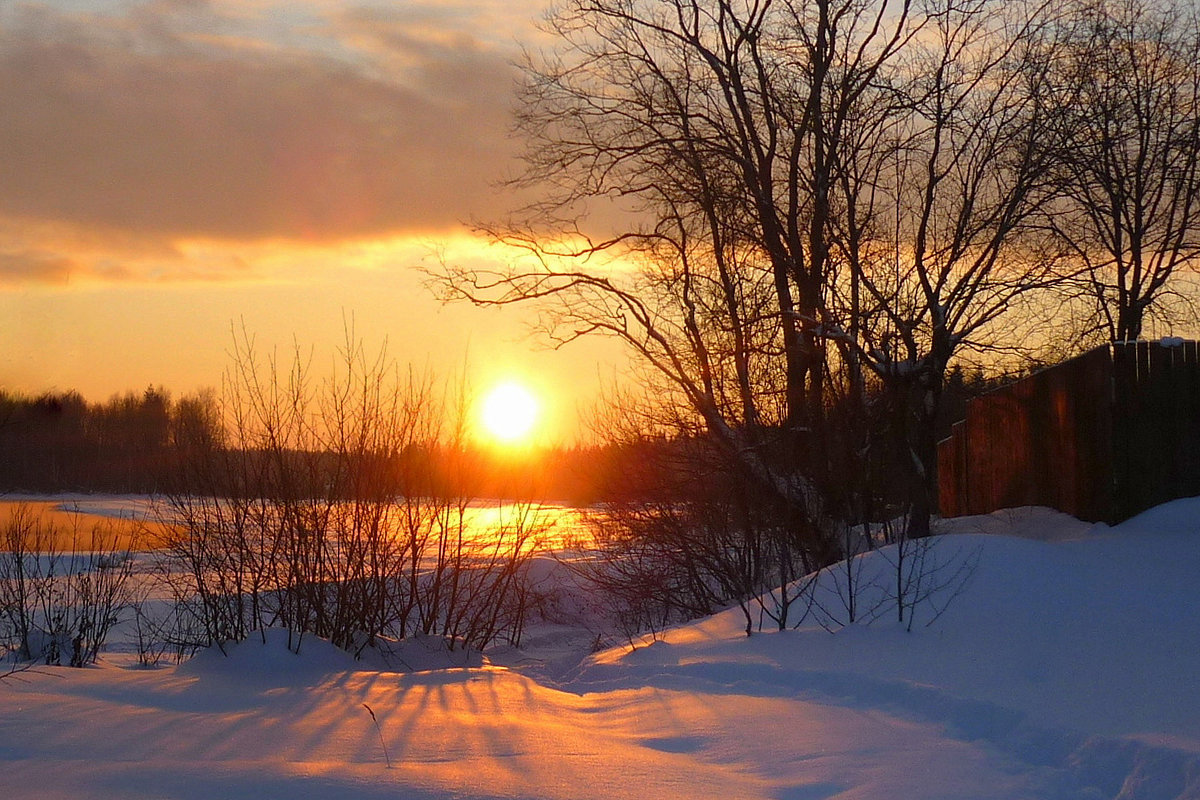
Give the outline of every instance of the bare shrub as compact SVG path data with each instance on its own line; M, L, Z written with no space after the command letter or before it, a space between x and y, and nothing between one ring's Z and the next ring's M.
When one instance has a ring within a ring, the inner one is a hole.
M607 503L592 519L593 536L587 556L566 563L606 599L608 615L628 638L649 632L653 635L668 625L713 613L736 602L744 616L747 635L766 624L785 627L799 592L795 583L822 562L804 535L806 524L791 517L787 508L703 438L679 436L668 440L643 440L637 444L638 458L629 460L630 471L617 477L610 491L626 500Z
M226 430L220 442L207 441L193 451L189 475L167 499L164 513L173 532L164 543L181 630L192 630L196 647L236 641L266 627L285 626L296 649L305 635L318 635L357 655L382 637L401 638L414 633L435 634L479 648L499 637L520 639L526 590L523 567L536 545L538 526L527 508L489 538L472 526L472 462L466 446L466 402L463 387L438 388L431 376L400 370L383 349L371 357L349 332L331 377L321 383L311 379L308 360L297 350L288 363L258 355L251 336L235 336L234 357L219 403Z
M0 534L0 639L17 659L41 661L48 665L85 666L95 662L113 627L133 601L132 586L133 555L131 549L118 547L118 536L111 526L100 523L83 532L78 514L69 531L43 522L26 506L20 506Z

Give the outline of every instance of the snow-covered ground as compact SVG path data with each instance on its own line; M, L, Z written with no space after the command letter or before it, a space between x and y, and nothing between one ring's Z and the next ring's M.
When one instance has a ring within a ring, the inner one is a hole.
M582 639L562 627L531 632L534 651L495 653L491 664L403 673L356 661L320 640L306 639L298 656L286 651L279 632L238 644L227 657L207 652L178 667L139 670L118 652L93 669L46 668L0 680L0 798L617 798L880 798L1198 798L1200 786L1200 498L1169 503L1115 528L1093 526L1041 509L948 521L937 546L979 557L969 584L934 625L911 630L883 619L829 633L817 625L745 637L743 615L736 609L667 632L655 643L563 658L562 643ZM863 575L884 567L880 552L867 555ZM416 668L440 663L435 653L408 659Z

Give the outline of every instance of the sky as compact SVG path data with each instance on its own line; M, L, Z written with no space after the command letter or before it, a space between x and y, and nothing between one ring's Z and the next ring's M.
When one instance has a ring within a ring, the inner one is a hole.
M235 327L253 332L261 347L315 346L318 356L341 340L348 322L370 348L384 343L397 359L444 373L463 369L479 389L504 378L523 380L545 398L549 439L572 440L577 409L591 405L599 382L611 380L621 360L614 345L590 343L551 353L528 335L532 312L441 305L426 286L421 266L503 263L507 253L471 232L470 222L499 219L516 199L496 182L518 170L519 143L508 136L520 46L538 45L535 21L543 13L543 0L336 2L332 0L58 0L47 2L0 1L0 388L27 393L75 389L91 400L160 384L178 395L221 384Z

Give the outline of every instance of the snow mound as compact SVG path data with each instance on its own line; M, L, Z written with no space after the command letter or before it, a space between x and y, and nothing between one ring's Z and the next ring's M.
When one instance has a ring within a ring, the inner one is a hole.
M1060 541L1080 538L1107 530L1107 526L1101 523L1088 523L1054 509L1040 506L1029 506L998 510L988 514L967 516L935 520L934 532L941 535L974 533L1005 536L1043 541Z
M177 668L177 675L215 681L235 681L259 683L279 686L316 683L332 674L342 674L357 669L353 657L326 640L310 635L298 637L284 629L272 628L254 632L244 641L225 644L223 649L214 646L203 650Z
M1118 526L1122 529L1169 534L1191 534L1200 536L1200 496L1171 501L1145 511Z
M790 688L805 685L804 675L835 674L932 687L952 697L984 701L1025 714L1041 724L1105 736L1139 736L1153 730L1200 753L1200 659L1200 603L1195 602L1195 581L1200 572L1200 497L1168 503L1112 528L1067 518L1066 531L1087 536L1044 534L1040 529L1058 514L1041 508L1009 512L1010 530L1004 529L1005 514L987 516L989 532L940 536L929 550L942 577L951 575L958 560L970 560L963 585L942 614L926 628L931 609L918 607L912 632L895 620L895 603L888 604L889 576L894 584L894 555L888 547L859 557L856 574L862 607L882 596L874 622L836 626L832 636L812 612L793 630L744 637L745 616L736 608L662 634L663 645L635 651L619 647L592 657L580 674L597 676L606 667L619 664L627 681L636 682L667 666L700 662L727 664L730 681L738 678L748 664L768 664L790 674L784 681ZM844 619L845 565L836 565L818 577L813 590L819 605Z
M1036 797L1155 798L1165 800L1200 797L1200 663L1200 603L1195 603L1195 576L1200 574L1200 497L1165 504L1117 526L1091 525L1046 509L1020 509L952 522L960 533L938 537L931 550L941 564L969 558L975 562L959 594L930 628L928 609L918 609L918 624L911 632L894 620L894 603L871 623L846 624L830 634L812 613L795 629L744 636L745 616L737 608L668 631L648 646L615 648L590 657L564 686L580 692L628 690L646 686L673 691L702 689L710 695L816 699L868 713L884 712L921 723L940 725L955 740L980 743L1045 773ZM886 547L858 558L855 569L865 607L873 594L885 596L895 554ZM819 576L814 584L815 605L836 613L846 585L844 563Z

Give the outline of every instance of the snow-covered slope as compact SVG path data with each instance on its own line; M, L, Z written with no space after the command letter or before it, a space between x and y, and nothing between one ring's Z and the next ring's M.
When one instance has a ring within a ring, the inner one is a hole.
M146 671L109 664L90 670L45 670L0 681L0 797L290 798L381 797L430 798L887 798L1200 798L1200 499L1170 503L1110 530L1035 509L947 522L939 546L979 557L971 580L936 625L911 630L885 620L828 633L815 624L746 638L740 610L669 631L653 645L597 652L566 673L521 672L489 666L409 673L366 670L321 641L306 640L298 657L287 652L276 633L238 645L227 659L208 653L178 668ZM888 569L881 553L865 556L862 575Z

